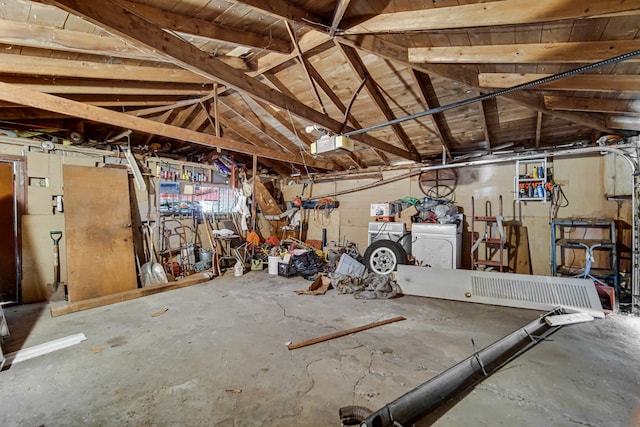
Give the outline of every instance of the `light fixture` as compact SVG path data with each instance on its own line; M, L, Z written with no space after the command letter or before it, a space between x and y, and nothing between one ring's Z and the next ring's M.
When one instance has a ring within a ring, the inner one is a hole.
M54 149L54 143L50 141L46 140L44 141L42 141L41 146L43 150L48 152L49 151L53 149Z
M320 125L310 125L305 128L305 132L308 134L314 133L315 132L319 132L323 134L328 134L328 131L325 129L319 126Z

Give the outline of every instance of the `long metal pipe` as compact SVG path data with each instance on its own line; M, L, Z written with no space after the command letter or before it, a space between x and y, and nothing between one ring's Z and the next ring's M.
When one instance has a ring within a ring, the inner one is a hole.
M537 319L479 351L445 371L371 414L361 423L361 427L381 427L410 426L428 416L436 418L434 412L471 387L477 384L509 362L522 354L559 329L559 326L551 327L545 322L544 317L551 315L564 313L563 309L556 309Z
M416 119L425 116L443 112L452 109L483 101L535 86L548 83L557 80L579 74L640 56L640 49L630 52L570 70L521 84L513 86L490 93L472 97L403 117L398 118L379 124L351 131L343 134L348 137L368 132L410 120Z

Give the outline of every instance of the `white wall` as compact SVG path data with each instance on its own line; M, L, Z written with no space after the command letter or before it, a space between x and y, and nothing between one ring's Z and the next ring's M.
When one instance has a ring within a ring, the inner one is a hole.
M531 202L514 203L514 177L516 173L515 163L461 168L457 169L458 182L455 194L455 202L465 214L465 228L463 250L463 266L469 266L471 197L476 198L476 209L484 212L484 201L490 200L496 215L499 195L503 197L504 214L506 219L520 219L527 229L533 274L550 275L550 227L551 203ZM577 158L569 157L557 158L550 162L556 183L560 184L569 202L568 206L557 209L557 217L610 217L630 224L630 202L607 201L605 197L605 184L613 179L609 168L609 176L605 177L605 157L596 155ZM326 226L330 240L346 240L355 242L362 254L367 246L367 226L370 221L369 208L371 203L392 201L407 196L419 198L425 197L417 182L418 177L414 177L366 190L335 197L341 205L331 216ZM304 197L326 195L372 183L376 179L366 179L313 184L305 190ZM286 200L291 200L303 190L301 185L283 181L283 190ZM321 234L320 228L310 219L308 238L318 239ZM630 171L623 167L618 169L616 180L630 180ZM406 169L382 173L385 179L406 173Z

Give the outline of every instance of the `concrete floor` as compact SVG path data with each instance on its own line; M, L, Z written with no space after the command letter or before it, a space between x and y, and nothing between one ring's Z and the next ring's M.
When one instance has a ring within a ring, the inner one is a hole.
M480 349L536 318L540 312L404 296L389 300L358 300L333 290L322 296L298 296L292 291L305 288L311 283L301 278L288 279L252 271L239 278L228 274L199 285L51 319L45 303L4 308L12 335L3 346L6 353L80 332L89 338L81 344L11 366L0 373L0 426L96 426L119 425L144 426L339 426L338 408L355 404L376 410L471 354L471 337ZM640 426L640 318L618 315L602 320L566 327L489 378L435 422L436 426ZM292 351L285 345L400 315L407 320ZM165 306L169 311L158 317L150 316Z

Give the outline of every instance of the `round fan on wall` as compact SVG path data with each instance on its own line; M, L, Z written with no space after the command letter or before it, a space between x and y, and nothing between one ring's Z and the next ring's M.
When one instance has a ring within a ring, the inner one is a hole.
M446 199L452 201L455 199L455 192L458 177L455 169L436 169L423 171L419 176L418 183L421 190L425 196L435 199Z

